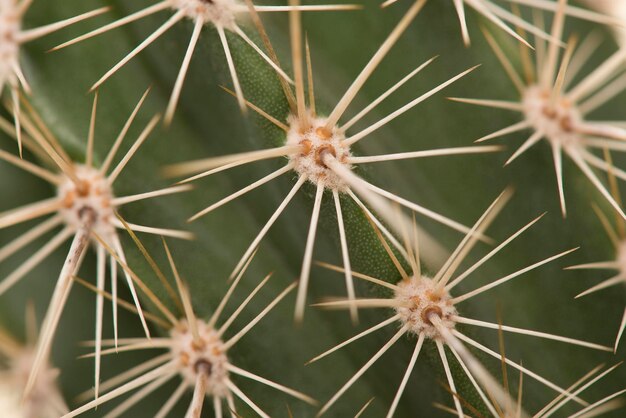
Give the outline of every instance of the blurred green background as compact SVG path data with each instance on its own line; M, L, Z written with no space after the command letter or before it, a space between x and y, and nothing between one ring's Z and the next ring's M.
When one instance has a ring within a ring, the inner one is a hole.
M361 172L369 181L470 226L507 184L515 186L516 195L488 232L500 241L546 210L549 215L461 285L457 292L471 289L564 250L581 245L577 253L543 267L462 305L462 315L494 322L500 306L504 323L612 345L625 305L623 288L616 287L576 301L573 296L612 274L604 271L562 271L570 265L614 258L612 248L591 208L592 201L606 206L569 160L564 165L568 219L561 218L550 149L543 142L505 169L502 164L527 136L526 132L500 139L508 150L498 155L445 157L376 164ZM452 1L430 1L390 53L347 111L351 116L418 65L437 54L438 60L358 124L364 127L468 67L482 63L481 68L359 143L354 152L364 155L469 145L477 138L518 121L519 115L449 102L447 96L515 100L517 95L479 31L480 18L468 10L472 48L463 47ZM209 316L226 290L228 275L245 249L291 187L293 179L286 176L187 226L185 218L281 165L279 160L246 166L202 180L193 192L131 205L121 211L126 220L149 225L188 228L198 236L194 242L169 241L183 277L189 282L196 312ZM147 1L66 0L34 3L25 26L38 26L110 3L113 11L29 45L22 59L35 93L31 99L50 127L76 159L84 154L92 97L85 92L104 73L168 17L167 11L56 53L45 53L50 47L152 3ZM167 185L159 170L168 163L263 148L281 141L280 133L253 115L243 117L235 101L218 86L231 84L216 31L205 28L194 56L174 123L169 129L159 126L115 185L117 195L139 193ZM361 311L361 323L353 328L346 313L308 309L303 327L293 327L292 315L295 298L292 294L240 342L230 355L236 365L326 401L393 333L392 327L373 334L315 364L304 367L304 362L335 344L388 317L388 310ZM408 7L408 0L383 10L372 0L359 12L306 13L302 20L311 45L318 105L327 110L338 100ZM102 86L96 132L96 154L102 158L145 88L154 87L126 143L126 148L153 114L164 110L191 34L192 22L178 24ZM312 188L306 187L271 230L230 306L231 311L269 271L275 276L234 325L238 330L299 274L312 204ZM75 359L86 352L78 343L93 338L95 296L77 285L71 295L54 344L53 363L62 369L60 384L68 402L93 384L93 361ZM625 348L614 355L523 336L506 335L508 357L566 387L599 363L613 364L624 359ZM351 417L372 397L376 397L364 417L382 416L387 411L407 365L415 340L403 337L326 415L334 417ZM34 300L40 319L44 314L67 247L62 248L0 299L0 322L17 335L22 335L25 303ZM451 399L439 383L446 380L432 344L427 344L426 356L417 364L396 414L402 417L446 417L431 406L434 401L451 405ZM281 119L287 111L275 76L245 44L234 36L229 37L246 97ZM354 269L395 282L395 273L359 214L352 206L346 220ZM0 211L50 196L55 192L29 175L2 162ZM296 417L315 416L315 409L258 384L237 379L243 390L272 416L287 416L287 404ZM341 259L332 199L326 199L313 258L339 264ZM331 295L344 295L343 276L313 267L309 302ZM284 66L290 67L287 15L262 16ZM103 362L104 380L152 356L150 352L110 356ZM174 381L133 408L126 416L151 418L178 383ZM525 378L524 406L532 414L555 396L553 392ZM592 401L623 388L626 372L623 367L589 390L585 398ZM463 235L418 216L419 223L450 250ZM130 265L151 283L159 296L167 297L125 235ZM626 99L623 94L592 115L601 120L621 120ZM121 337L142 336L139 320L132 314L120 313ZM587 74L616 49L608 30L605 41L582 73ZM42 240L0 265L0 278L8 275ZM165 271L165 258L157 237L146 236L144 241ZM480 341L497 350L497 332L468 330ZM584 34L599 28L569 18L566 31ZM94 257L91 253L80 271L80 276L94 282ZM0 231L2 244L28 229L27 225ZM470 255L467 266L491 249L482 243ZM110 309L105 307L105 336L112 336ZM182 416L192 394L188 393L172 416ZM373 288L358 282L358 295L372 295ZM3 149L14 151L15 143L0 135ZM486 363L499 379L498 363L490 358ZM84 416L103 416L112 404ZM213 416L210 405L202 416ZM625 161L615 154L617 166Z

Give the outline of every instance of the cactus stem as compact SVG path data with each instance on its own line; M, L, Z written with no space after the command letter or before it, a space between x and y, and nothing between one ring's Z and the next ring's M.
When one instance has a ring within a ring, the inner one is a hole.
M193 311L189 291L179 274L172 255L167 244L163 241L164 246L185 312L184 317L168 325L169 337L151 339L145 338L120 340L121 347L117 349L113 348L98 353L102 355L125 351L147 350L166 348L170 352L157 357L103 383L102 387L107 389L116 388L67 414L63 418L74 417L136 389L141 388L137 393L129 398L108 414L106 418L115 418L134 405L149 393L162 386L174 376L179 375L183 381L161 408L155 417L164 417L178 401L186 389L193 388L193 397L185 416L189 418L200 417L206 395L212 397L217 418L222 414L222 403L225 399L231 411L235 411L233 394L249 406L262 417L269 417L266 413L248 398L245 394L231 379L230 374L247 378L280 391L310 404L317 404L314 399L302 393L252 373L233 365L227 355L228 351L234 346L287 295L295 288L296 282L289 286L278 295L255 317L234 335L224 341L223 334L229 330L234 321L267 282L272 274L266 276L229 318L219 328L215 328L220 313L234 291L241 278L237 278L230 287L213 316L208 322L197 317ZM118 343L108 339L105 344ZM120 263L125 270L129 267ZM127 303L122 306L133 306Z
M485 230L508 200L511 191L505 191L492 204L478 220L433 279L425 276L406 272L399 261L394 262L403 278L393 287L394 297L377 299L337 299L316 304L325 308L349 308L354 305L364 308L389 308L395 310L395 315L317 356L308 363L315 362L359 339L393 323L401 324L400 331L363 366L321 409L320 414L325 413L402 334L412 334L418 336L417 345L399 389L389 411L388 417L392 416L397 406L424 339L432 340L436 343L446 374L451 392L454 396L455 410L462 416L462 410L444 351L444 344L452 350L477 390L492 411L496 410L484 395L483 389L490 393L500 405L508 405L508 409L517 410L516 402L511 399L506 389L502 388L461 342L471 345L499 359L560 393L585 405L577 396L518 364L506 359L504 354L497 354L455 329L457 324L464 324L552 340L596 350L613 351L610 347L557 335L470 319L460 316L457 310L458 304L504 283L544 264L569 254L571 250L553 256L455 298L449 293L458 283L538 221L543 215L524 226L477 263L459 275L454 280L450 280L477 240L477 235ZM353 272L353 276L389 288L382 280ZM395 258L394 254L386 243L380 231L374 226L380 241L385 247L390 257ZM406 244L405 253L413 253L413 249ZM331 270L342 271L341 267L329 266ZM409 265L415 264L406 260Z

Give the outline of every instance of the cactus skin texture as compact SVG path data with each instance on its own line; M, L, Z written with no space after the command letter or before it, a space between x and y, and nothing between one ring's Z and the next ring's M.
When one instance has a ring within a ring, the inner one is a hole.
M529 136L525 130L498 140L506 152L386 162L370 165L356 172L363 178L470 227L507 185L515 188L514 196L485 233L497 244L478 242L463 266L470 266L529 221L547 210L541 221L474 273L472 283L460 283L458 295L569 248L581 248L481 297L463 304L463 316L561 335L613 347L626 303L623 283L576 300L576 296L611 276L611 271L564 268L615 259L615 249L596 213L604 213L613 226L615 211L570 161L563 161L568 217L562 218L549 145L540 143L503 169L508 156ZM489 98L514 101L520 98L478 27L485 24L510 57L518 57L519 44L468 8L466 17L472 45L465 48L453 1L430 1L398 40L346 112L351 117L417 66L438 54L438 59L358 123L361 130L456 74L481 63L480 68L372 134L351 151L360 156L473 145L474 140L520 120L514 112L451 102L446 97ZM93 97L85 93L110 68L163 22L163 16L152 16L54 53L46 50L154 3L149 0L35 0L23 24L27 29L107 6L112 10L29 43L22 51L21 64L34 93L27 98L72 158L81 159L85 152ZM285 165L283 160L268 160L195 181L193 191L129 205L122 213L124 218L193 232L195 241L167 240L181 276L189 289L194 313L208 320L230 285L226 280L243 253L296 180L286 175L190 224L184 221L210 204ZM250 109L243 115L236 100L219 86L234 87L218 32L207 26L197 44L171 126L158 126L115 184L117 196L129 195L171 186L162 169L170 164L284 145L285 133ZM360 309L358 326L353 324L346 310L324 310L308 306L302 325L293 325L294 291L255 326L228 356L237 366L314 397L323 405L399 329L391 327L372 334L309 366L304 363L344 340L390 317L390 309ZM302 20L311 50L318 113L327 115L414 1L402 0L382 9L377 1L361 0L362 10L303 13ZM154 114L165 112L195 25L185 19L100 86L94 160L99 166L143 91L153 88L129 134L134 139ZM273 277L234 322L239 330L299 276L316 188L306 183L263 241L230 303L232 307L243 301L270 271ZM77 284L72 292L53 345L51 364L61 372L56 381L70 409L86 403L76 397L93 387L93 359L76 359L92 350L79 343L94 338L96 294ZM626 358L626 342L613 354L520 335L505 334L506 356L565 388L602 362L610 367ZM414 334L405 335L358 380L324 416L353 418L373 396L361 417L386 416L417 342ZM32 300L41 323L67 250L57 251L0 299L0 326L21 344L27 344L25 308ZM436 345L426 340L396 412L395 417L443 417L455 415L432 406L436 403L454 408ZM275 71L239 36L225 33L245 98L284 122L289 107ZM396 283L402 278L373 229L356 204L341 199L352 270ZM0 212L50 197L55 191L47 184L2 161L0 167ZM272 417L313 417L320 409L245 380L240 388ZM333 195L326 195L322 203L313 260L343 265ZM595 29L604 39L580 71L586 75L618 49L611 28L567 17L564 40L573 32L583 37ZM129 265L169 310L179 310L130 237L121 231ZM292 75L289 18L284 12L261 15L286 74ZM309 306L327 297L347 295L344 277L313 264L307 299ZM434 246L451 253L465 235L419 215L416 220ZM626 369L620 366L579 396L591 403L625 388ZM151 358L151 354L140 351L103 357L103 381ZM149 395L123 416L152 418L168 396L176 390L177 380ZM531 379L524 379L523 405L526 412L538 411L557 395ZM492 416L457 363L450 361L459 394L485 416ZM593 120L626 122L626 94L620 94L593 113ZM173 287L175 283L160 238L142 234L140 238ZM146 337L136 314L119 309L119 338ZM0 279L6 277L43 243L39 241L0 263ZM472 338L497 351L497 332L457 325ZM389 298L385 290L355 278L355 293L362 298ZM95 285L95 251L89 251L77 276ZM499 362L473 351L498 383L503 380ZM11 126L0 134L0 149L18 155ZM29 230L28 224L0 230L1 245ZM435 257L423 260L422 271L430 278L441 265ZM101 418L117 404L112 402L80 416ZM263 44L250 20L240 25L258 46ZM170 416L183 416L192 397L189 391ZM582 409L571 402L553 416L567 417ZM517 397L518 375L512 368L508 374L512 397ZM611 153L613 165L626 169L626 159L617 151ZM236 404L243 417L257 416L243 403ZM158 312L150 298L140 299L147 312ZM104 338L114 338L111 322L104 320ZM120 279L119 298L133 300ZM213 416L212 402L207 398L202 416ZM9 106L1 115L10 122L14 110ZM623 418L624 409L600 415ZM532 22L531 10L521 5L524 18ZM596 172L603 183L611 186L605 172ZM105 302L104 318L111 318L111 305ZM25 159L39 161L25 149ZM547 28L553 14L545 13ZM468 408L466 414L480 416Z

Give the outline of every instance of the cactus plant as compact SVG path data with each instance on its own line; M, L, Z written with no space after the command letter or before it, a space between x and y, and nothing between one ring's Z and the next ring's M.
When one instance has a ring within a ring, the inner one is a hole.
M230 300L234 328L255 324L228 357L228 362L286 390L285 397L267 386L238 380L237 387L246 399L233 403L241 416L315 416L331 398L334 405L323 416L385 416L393 404L396 416L453 416L461 416L523 416L532 410L555 416L623 416L619 409L626 370L610 367L624 359L624 345L612 353L624 309L623 285L573 299L603 279L582 268L597 260L615 260L615 248L604 232L610 215L622 216L618 191L622 165L620 137L602 142L614 151L591 155L601 171L591 171L604 196L567 162L563 160L563 183L568 190L567 219L554 195L553 160L545 143L536 145L506 169L507 153L454 154L444 158L392 159L343 173L354 185L375 184L405 202L448 216L462 233L419 214L415 216L362 190L353 189L363 202L298 179L293 171L251 191L251 181L286 171L280 158L225 170L193 181L193 190L173 184L168 172L202 158L206 171L246 162L252 151L285 147L290 139L281 124L336 121L342 113L359 116L344 138L366 131L367 137L349 149L354 162L374 156L419 154L420 150L482 149L471 142L519 120L510 111L451 102L444 97L491 98L512 103L520 97L497 59L507 56L506 69L527 67L532 46L548 45L558 86L556 58L567 61L571 50L554 42L594 31L603 38L582 61L574 85L612 56L616 67L598 77L611 99L592 112L593 120L608 121L620 133L624 122L620 77L626 64L611 33L616 20L562 0L499 2L510 30L498 30L489 15L463 10L463 2L402 0L381 9L379 1L337 2L350 9L301 14L296 2L254 1L254 6L285 6L290 13L255 13L247 0L236 4L243 13L233 33L183 20L99 86L96 98L84 94L110 68L163 23L159 16L146 16L48 54L43 53L156 4L152 1L89 0L33 1L22 23L27 30L107 6L110 11L31 42L20 50L20 64L33 91L20 93L20 111L15 124L16 94L3 94L0 223L0 278L5 278L35 255L51 232L28 222L10 227L15 208L56 195L55 188L19 168L49 174L51 149L68 153L59 162L88 160L90 166L110 165L107 155L123 127L130 137L143 137L140 127L154 128L140 152L124 163L124 173L115 184L115 196L140 195L151 190L186 191L130 205L115 218L125 257L94 228L95 251L86 251L81 269L62 270L68 249L55 251L0 298L0 321L10 338L2 354L11 353L23 336L24 307L32 302L43 319L59 276L78 284L65 305L48 360L49 331L39 335L40 353L35 365L60 369L58 379L45 379L57 408L57 386L70 409L91 416L155 417L170 396L183 396L168 416L221 416L230 412L208 401L200 413L201 400L208 368L195 369L197 394L180 392L178 383L159 377L127 402L108 399L125 382L109 380L122 373L130 379L149 372L150 353L123 349L126 342L147 337L139 315L162 325L158 312L173 312L175 319L210 321L231 285L227 279L241 259L247 268ZM473 284L458 283L459 295L477 288L492 288L492 280L575 246L581 249L527 272L523 279L494 288L487 296L465 300L455 334L483 342L497 355L498 334L475 325L503 330L533 329L612 347L600 352L551 340L504 334L500 356L570 392L547 407L556 395L533 380L504 377L498 361L471 346L446 351L436 332L433 341L389 327L332 353L333 357L304 365L325 350L390 318L391 303L379 309L360 309L370 301L383 301L407 273L435 277L450 253L468 255L455 269L497 250L499 255L475 270ZM351 307L352 314L309 306L294 324L292 296L274 306L271 297L308 274L298 304ZM168 242L172 251L163 251L161 240L124 221L189 230L195 239ZM502 215L469 229L490 201L509 185L516 190ZM103 281L104 250L121 264L114 271L135 285L139 298L133 302L133 286L114 289ZM340 397L334 395L393 336L397 343ZM295 184L302 187L262 240L249 245ZM0 401L16 418L37 417L0 384ZM189 217L238 190L245 190L227 206L187 224ZM529 27L537 16L557 29L544 34ZM518 228L545 211L543 218L516 241ZM395 110L424 96L430 99L401 115ZM154 347L170 335L149 325ZM25 388L31 397L42 373L31 373ZM91 361L102 353L101 384ZM258 279L271 271L274 275L257 295ZM152 115L166 111L168 124L151 123ZM479 64L479 68L450 84L447 79ZM315 253L311 241L311 207L315 207ZM25 146L22 160L15 144L16 127ZM527 139L524 132L515 132L501 144ZM15 364L7 360L0 378L5 382ZM321 175L334 163L321 153ZM258 324L252 313L274 307ZM103 318L116 308L117 328ZM118 152L133 155L136 147L122 144ZM162 273L174 258L177 268L172 275ZM223 2L198 0L203 7L218 7ZM346 285L354 276L354 287L345 301ZM318 400L317 407L288 396ZM467 47L458 33L473 35ZM432 88L444 85L447 90L432 96ZM100 337L111 350L99 351ZM416 344L424 361L415 362ZM300 17L307 42L297 29ZM477 377L468 379L464 365ZM55 325L46 319L42 331ZM433 65L420 65L438 55ZM98 408L75 409L84 404Z

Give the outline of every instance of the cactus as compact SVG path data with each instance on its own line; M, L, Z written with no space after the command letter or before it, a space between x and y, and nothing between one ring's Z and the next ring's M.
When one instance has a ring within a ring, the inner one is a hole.
M5 107L0 116L2 195L0 202L0 416L26 418L46 416L229 416L357 416L438 417L623 416L624 346L623 210L620 194L626 127L622 113L625 55L619 44L619 13L562 0L385 1L326 2L205 0L124 2L119 0L0 1L0 35L11 30L8 11L20 9L17 30L33 42L11 49L8 35L0 39L0 85ZM497 144L472 144L504 134ZM536 73L547 92L533 90Z

